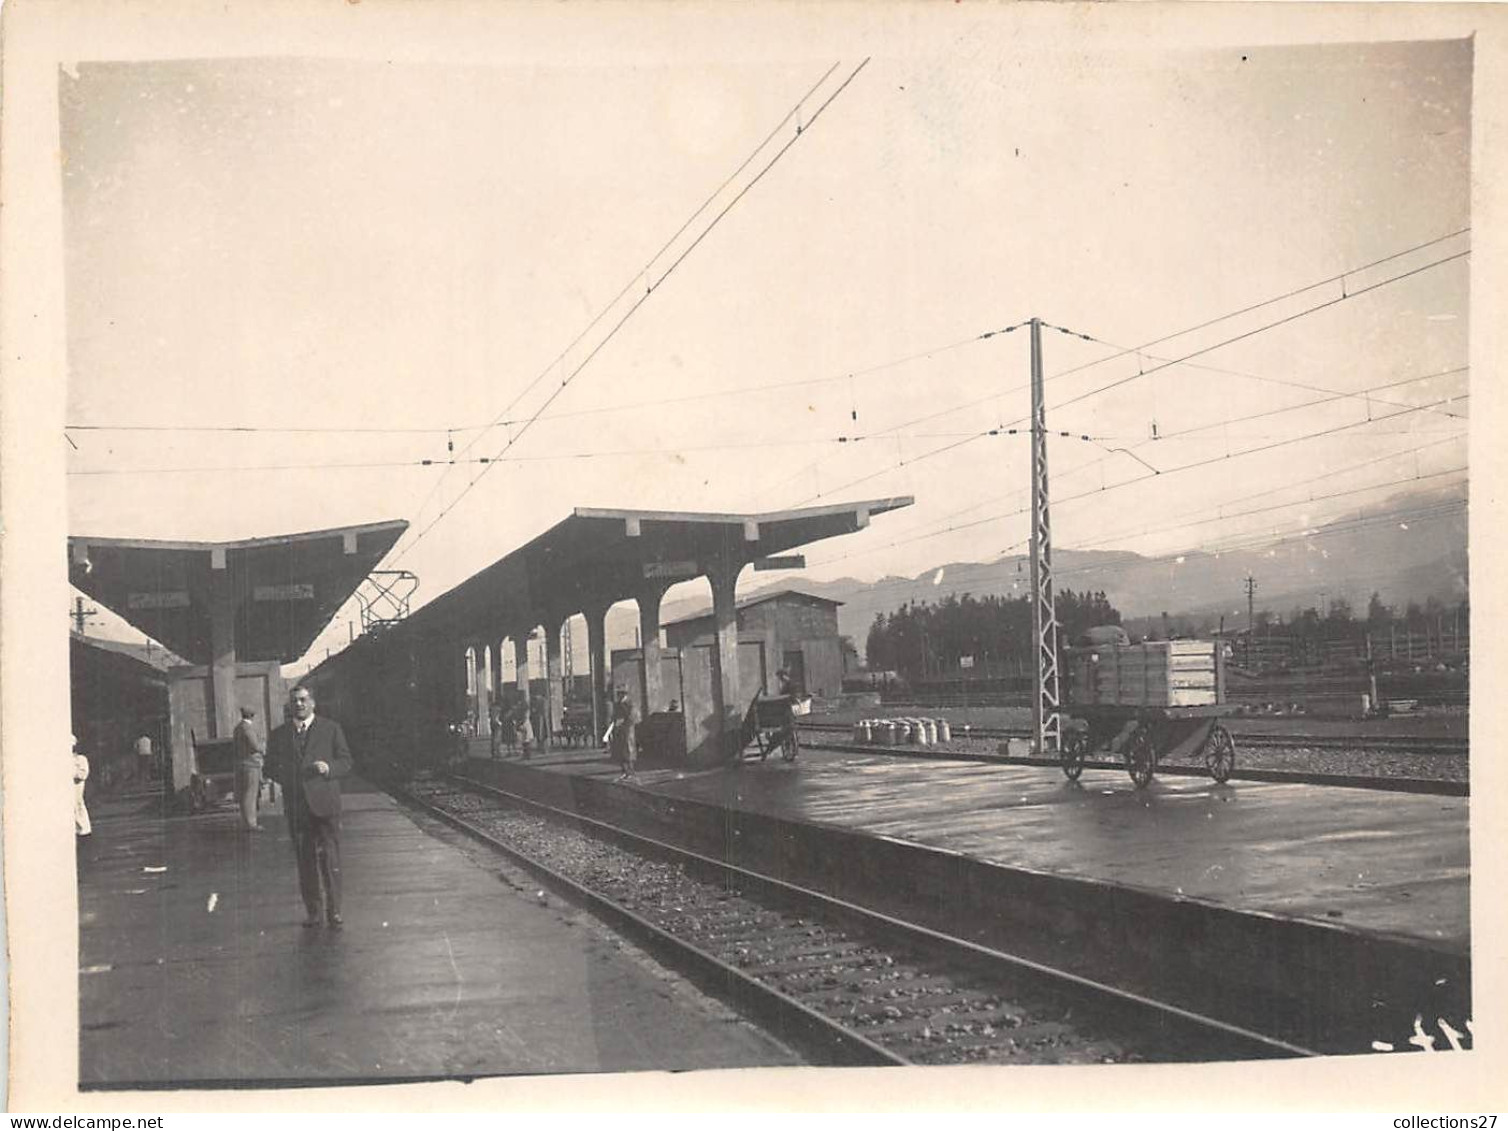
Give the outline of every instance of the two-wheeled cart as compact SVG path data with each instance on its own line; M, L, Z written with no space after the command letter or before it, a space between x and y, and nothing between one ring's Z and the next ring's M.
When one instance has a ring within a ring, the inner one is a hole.
M765 696L760 695L752 700L743 720L740 736L741 742L737 760L741 761L746 750L753 746L762 762L777 749L785 762L793 762L799 753L799 742L795 721L796 715L806 713L810 701L789 695Z
M1234 769L1235 749L1231 733L1218 721L1231 713L1225 694L1223 641L1175 640L1135 644L1097 641L1069 651L1071 677L1067 705L1061 713L1060 763L1067 778L1077 780L1089 755L1103 751L1122 759L1137 788L1147 786L1161 760L1202 761L1216 782L1226 782Z
M1103 751L1122 758L1136 787L1147 786L1161 761L1174 755L1202 761L1216 783L1227 782L1235 766L1235 746L1232 736L1219 720L1231 712L1225 704L1167 706L1076 704L1064 716L1060 744L1060 765L1069 780L1078 780L1087 757Z

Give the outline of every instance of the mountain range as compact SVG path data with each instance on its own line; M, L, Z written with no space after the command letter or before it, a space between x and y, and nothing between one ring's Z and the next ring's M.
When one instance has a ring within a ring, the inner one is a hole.
M1361 616L1373 591L1400 613L1411 600L1422 604L1432 596L1451 606L1468 594L1467 497L1462 489L1396 495L1366 511L1310 527L1302 533L1246 537L1240 544L1161 556L1057 546L1053 554L1055 588L1103 592L1126 618L1170 614L1225 616L1232 628L1245 626L1247 610L1245 578L1255 578L1254 608L1287 617L1295 608L1320 608L1343 598ZM852 638L861 653L873 618L912 602L936 602L962 594L1020 596L1030 593L1029 557L1020 553L984 562L951 560L911 577L888 576L868 583L851 577L822 582L793 575L739 593L740 599L789 588L843 602L839 610L839 632ZM688 599L664 605L662 622L707 610L706 599ZM622 612L631 644L635 618L630 608Z

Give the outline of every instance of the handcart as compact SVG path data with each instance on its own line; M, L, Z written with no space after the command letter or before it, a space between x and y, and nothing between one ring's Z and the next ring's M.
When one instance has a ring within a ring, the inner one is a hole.
M198 739L191 729L190 741L193 757L188 796L193 810L198 813L234 797L236 768L234 739Z
M1079 779L1087 755L1102 751L1121 756L1137 789L1149 784L1160 761L1174 754L1188 754L1201 759L1216 783L1227 782L1235 766L1235 746L1231 734L1218 720L1231 712L1225 703L1190 706L1154 706L1099 704L1074 704L1064 716L1060 740L1060 764L1069 781Z
M810 700L787 695L767 696L760 695L752 700L743 720L740 747L737 760L742 760L744 751L752 746L757 748L760 760L765 760L772 751L779 749L783 761L793 762L799 753L799 741L794 717L809 710Z

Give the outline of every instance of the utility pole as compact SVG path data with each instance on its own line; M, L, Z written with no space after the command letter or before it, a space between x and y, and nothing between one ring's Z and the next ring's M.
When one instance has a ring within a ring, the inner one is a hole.
M68 615L74 620L77 633L83 635L86 621L91 616L98 613L98 609L93 607L85 609L83 597L77 597L75 601L75 611Z
M1255 634L1254 625L1254 595L1257 583L1254 577L1249 573L1245 579L1245 583L1248 605L1248 632L1246 648L1246 665L1247 669L1252 669L1252 652Z
M1038 756L1056 755L1060 749L1059 682L1057 647L1058 626L1055 609L1051 560L1051 541L1043 369L1041 351L1041 323L1034 317L1031 321L1032 516L1030 568L1033 597L1033 629L1037 659L1037 686L1033 701L1033 745Z
M1375 713L1379 710L1377 681L1376 676L1376 667L1373 654L1371 635L1368 631L1365 637L1365 665L1368 677L1369 695L1369 713Z

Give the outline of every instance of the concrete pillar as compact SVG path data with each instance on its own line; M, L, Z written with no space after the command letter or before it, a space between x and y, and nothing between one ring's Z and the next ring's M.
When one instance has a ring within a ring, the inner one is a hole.
M223 739L231 737L239 719L235 693L237 657L235 645L235 626L236 600L228 573L221 568L212 574L210 608L211 659L210 672L212 735L208 736Z
M605 619L608 606L602 605L584 609L583 614L587 622L589 645L589 669L592 685L592 715L594 742L599 739L607 724L603 695L607 682L605 662Z
M475 645L478 664L477 683L477 734L481 736L491 735L491 706L494 681L493 665L494 647L488 644ZM501 671L501 654L497 653L496 668Z
M453 702L452 717L446 721L453 724L467 717L470 706L470 690L474 676L473 659L469 652L469 645L464 645L460 648L457 658L456 670L459 677Z
M710 566L707 573L712 591L716 645L714 649L713 695L716 718L721 721L721 740L719 751L722 757L730 760L738 755L738 731L745 706L739 678L737 616L735 593L737 577L744 563L735 559Z
M553 614L547 614L544 625L545 637L547 703L550 736L559 735L563 729L563 715L564 693L561 638L562 630L568 627L567 618Z
M528 651L529 636L532 630L528 628L521 628L513 637L516 672L516 685L527 707L530 699L530 667Z
M669 703L664 691L659 638L660 610L663 596L669 586L669 582L646 582L636 595L640 619L640 632L642 663L642 692L645 716L664 709Z

